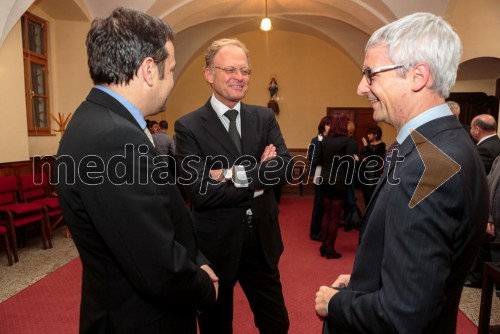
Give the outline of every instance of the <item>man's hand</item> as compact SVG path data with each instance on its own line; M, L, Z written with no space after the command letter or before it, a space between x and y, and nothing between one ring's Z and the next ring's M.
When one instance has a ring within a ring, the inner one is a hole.
M205 271L208 274L212 281L214 285L216 294L216 300L218 297L219 279L211 268L207 265L203 265L199 268Z
M264 162L273 158L276 157L276 148L273 144L269 144L271 145L266 146L264 151L261 157L261 162Z
M331 288L333 287L325 286L321 286L319 290L316 294L315 303L315 307L316 313L320 319L326 318L328 314L327 310L330 299L337 293L338 293L338 290Z
M347 287L350 281L350 279L351 275L345 274L341 275L339 275L339 276L334 282L331 287L340 287L342 286Z
M212 169L214 170L210 170L210 177L214 180L221 182L225 182L225 178L224 173L225 169Z

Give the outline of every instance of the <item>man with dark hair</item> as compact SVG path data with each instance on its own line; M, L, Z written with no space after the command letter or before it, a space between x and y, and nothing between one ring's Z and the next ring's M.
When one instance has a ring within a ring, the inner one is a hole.
M497 134L497 124L493 116L488 114L480 114L472 119L470 133L473 138L477 143L477 148L482 160L487 175L490 171L494 159L500 154L500 139Z
M80 333L196 333L196 312L215 302L217 291L217 277L202 254L198 251L190 214L175 185L160 178L155 170L160 167L144 118L165 110L165 104L174 84L173 75L175 61L172 28L161 20L133 9L119 8L106 17L94 19L87 37L87 49L90 74L95 86L74 114L60 143L58 158L70 157L79 169L57 168L61 173L57 189L63 212L80 255L83 267L80 319ZM67 182L74 177L76 182Z
M162 155L168 155L173 156L175 153L175 145L174 141L167 133L168 127L168 123L165 119L159 122L159 131L153 134L153 138L157 151Z

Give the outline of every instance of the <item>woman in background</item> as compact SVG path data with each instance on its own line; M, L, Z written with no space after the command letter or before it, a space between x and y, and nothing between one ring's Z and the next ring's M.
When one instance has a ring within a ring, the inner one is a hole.
M309 175L313 177L314 187L314 198L310 229L310 239L318 241L321 241L322 229L322 222L324 211L323 198L318 180L321 170L321 166L317 164L320 150L320 146L323 139L327 134L329 130L331 120L330 116L325 116L320 120L318 127L318 135L313 138L309 146L307 159L311 162L311 165Z
M322 223L322 243L320 249L320 254L328 259L337 259L342 256L334 249L348 187L350 183L348 179L348 175L353 172L355 163L354 156L356 153L356 148L351 144L353 140L348 137L347 125L349 120L345 114L333 114L328 133L321 143L321 150L318 164L322 165L321 178L321 190L323 198L324 210L325 210Z
M383 160L386 149L385 143L381 141L382 131L378 125L367 130L367 139L363 137L362 142L364 147L359 154L361 170L359 174L359 179L364 201L366 207L374 191L383 168Z

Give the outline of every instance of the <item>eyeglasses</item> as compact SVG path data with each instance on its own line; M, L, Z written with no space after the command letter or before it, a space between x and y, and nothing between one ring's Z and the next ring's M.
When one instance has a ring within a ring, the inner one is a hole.
M237 68L232 66L230 67L224 67L212 66L213 68L218 69L223 71L227 74L235 74L239 71L243 76L250 76L252 71L251 69L247 68Z
M376 74L400 68L405 67L405 65L390 65L388 66L380 67L372 69L368 67L362 70L362 74L364 75L366 79L368 84L371 85L373 81L373 78Z

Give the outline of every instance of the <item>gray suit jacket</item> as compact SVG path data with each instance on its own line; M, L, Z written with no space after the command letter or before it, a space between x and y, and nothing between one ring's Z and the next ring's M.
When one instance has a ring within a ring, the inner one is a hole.
M330 300L329 307L329 323L336 331L345 333L455 333L458 306L464 280L478 252L488 215L488 203L486 177L476 149L454 116L447 116L424 124L416 130L461 166L461 170L413 208L409 208L409 202L419 182L425 167L410 135L400 146L399 156L404 156L405 160L395 166L391 164L389 174L400 180L398 185L389 184L386 179L381 179L366 210L350 283L347 289L341 291Z

